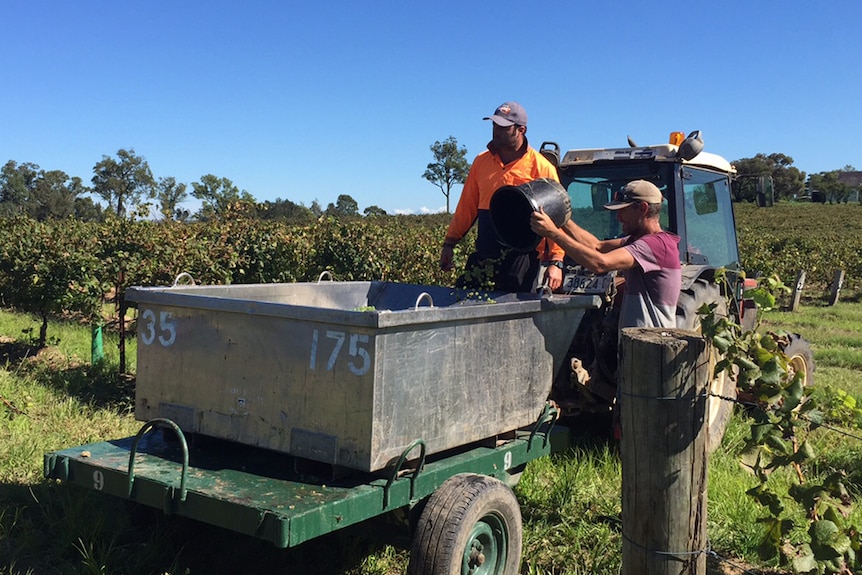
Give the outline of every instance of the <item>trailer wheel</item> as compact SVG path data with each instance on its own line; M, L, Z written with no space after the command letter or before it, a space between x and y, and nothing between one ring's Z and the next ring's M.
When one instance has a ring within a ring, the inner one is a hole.
M414 533L407 575L517 575L520 565L522 542L522 521L519 504L511 488L495 478L474 474L460 474L452 477L442 484L430 497L420 516Z
M814 378L813 374L815 367L812 350L808 341L803 338L800 334L789 334L789 338L787 344L782 346L782 351L788 356L790 367L797 373L802 373L804 388L814 384Z
M711 378L709 385L706 407L708 433L707 450L710 454L719 446L732 414L737 393L736 382L725 370L717 376ZM696 311L704 304L717 303L715 314L719 317L727 317L727 303L718 285L699 278L690 288L681 292L677 307L676 327L701 333L700 318ZM710 374L714 373L714 368L721 356L713 346L710 351L709 366Z

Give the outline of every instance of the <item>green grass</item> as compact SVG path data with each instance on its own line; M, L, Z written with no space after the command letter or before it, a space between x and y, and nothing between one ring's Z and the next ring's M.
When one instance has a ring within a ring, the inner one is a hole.
M73 324L57 326L53 340L57 345L40 351L31 346L27 331L34 319L2 311L0 315L0 334L15 334L22 338L15 342L4 336L0 349L4 369L0 370L0 551L0 564L8 574L53 572L96 573L94 569L68 570L64 566L106 550L97 544L106 532L118 532L116 525L123 515L115 509L117 502L109 502L47 483L42 478L42 459L45 452L64 447L98 441L120 434L129 435L137 426L130 413L129 384L116 376L109 363L95 368L81 359L86 348L89 362L89 330ZM45 570L45 560L54 565L49 572Z
M812 345L816 366L812 399L830 416L829 424L812 433L811 438L817 457L807 476L810 483L834 471L842 470L847 474L846 483L855 499L862 495L862 416L837 409L831 402L836 391L846 392L862 407L862 305L855 303L842 303L829 307L817 300L811 300L794 313L776 310L765 313L762 325L763 330L779 330L802 334ZM756 547L760 533L756 520L764 512L742 493L755 483L754 478L740 472L736 456L747 432L743 416L736 414L726 434L721 449L711 457L709 481L709 533L713 546L725 553L757 563ZM862 509L856 502L848 520L857 525L862 524ZM797 481L795 475L783 471L776 478L784 486ZM805 518L798 513L793 519L805 526Z
M810 341L815 355L816 370L814 374L815 384L815 398L822 400L825 393L834 394L835 390L842 390L856 399L857 403L862 407L862 304L840 302L833 306L826 306L817 300L809 300L807 304L800 307L796 312L772 311L765 314L762 326L766 329L779 328L792 333L800 333Z
M340 534L324 536L293 549L281 550L252 538L42 479L42 455L51 450L135 434L140 425L131 415L132 382L117 376L117 335L105 334L105 364L96 368L90 367L90 329L84 325L51 323L49 334L53 345L38 353L29 344L29 329L38 323L25 315L0 311L0 500L0 575L87 574L180 574L287 573L354 575L393 575L405 573L408 556L403 550ZM516 489L525 522L523 575L569 575L619 573L621 556L620 515L621 465L615 442L586 433L572 450L530 463ZM774 572L757 557L760 508L744 494L756 481L741 470L736 454L747 432L743 417L735 416L720 448L710 459L708 532L712 548L722 557L757 573ZM796 313L771 312L765 316L765 327L801 333L812 342L817 364L816 389L842 390L862 403L862 304L845 303L829 308L810 301ZM808 473L815 479L837 469L845 470L851 495L857 500L862 494L862 441L839 432L862 436L851 417L836 408L848 427L823 428L815 433L816 464ZM850 520L862 525L859 504L855 504ZM133 367L135 342L129 340L128 359ZM713 560L710 573L724 573ZM787 473L780 481L795 481L795 477Z
M620 505L621 473L620 460L615 447L606 442L592 443L587 442L582 446L576 447L565 453L535 461L529 465L516 490L521 505L525 523L524 545L525 569L534 573L569 573L573 574L616 573L620 567Z

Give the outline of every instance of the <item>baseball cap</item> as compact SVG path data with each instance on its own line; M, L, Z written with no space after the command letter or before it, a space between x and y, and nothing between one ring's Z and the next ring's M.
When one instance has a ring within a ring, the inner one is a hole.
M523 126L527 126L527 114L523 107L518 102L512 101L508 101L497 107L492 115L488 117L484 117L483 120L491 120L500 127L507 127L515 124Z
M635 180L627 184L619 191L614 194L612 202L604 205L604 208L610 210L618 210L629 206L636 202L645 202L651 204L661 204L663 200L662 192L653 183L643 180Z

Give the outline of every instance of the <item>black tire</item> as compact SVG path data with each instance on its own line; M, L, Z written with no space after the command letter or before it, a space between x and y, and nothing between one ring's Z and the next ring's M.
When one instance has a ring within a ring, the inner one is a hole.
M709 384L706 411L708 433L707 440L707 453L713 452L720 444L732 414L737 393L735 379L723 370L718 376L712 378ZM700 318L696 311L704 304L717 303L715 314L719 317L727 317L727 303L718 285L699 279L694 282L690 288L681 292L678 303L676 321L677 327L701 333ZM715 348L711 346L709 371L712 375L715 366L721 357Z
M789 334L789 338L787 344L781 346L783 352L787 355L791 368L797 373L801 371L803 374L803 385L806 387L814 385L814 372L816 368L810 343L798 334Z
M488 476L472 474L459 474L448 479L431 495L418 520L412 542L407 575L517 575L520 566L523 528L519 504L511 488L499 480Z

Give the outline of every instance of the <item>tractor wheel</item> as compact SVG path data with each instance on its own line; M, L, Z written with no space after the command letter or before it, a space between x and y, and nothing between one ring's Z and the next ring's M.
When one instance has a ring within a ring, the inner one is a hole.
M737 393L735 380L725 370L710 379L706 408L708 432L707 450L710 454L717 448L721 441L732 414ZM715 313L718 317L727 316L727 303L718 285L699 279L688 289L680 293L677 309L677 327L701 333L700 318L696 312L703 304L717 302ZM710 347L709 372L712 376L715 366L721 357L716 348Z
M788 356L790 365L795 373L803 373L803 384L805 388L814 384L814 375L815 367L812 350L808 341L798 334L789 334L788 342L782 346L782 351Z
M460 474L452 477L442 484L430 497L418 520L412 542L408 575L515 575L519 572L522 544L522 521L519 504L511 488L495 478L474 474Z

